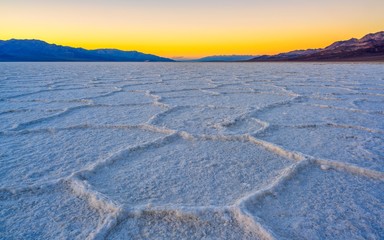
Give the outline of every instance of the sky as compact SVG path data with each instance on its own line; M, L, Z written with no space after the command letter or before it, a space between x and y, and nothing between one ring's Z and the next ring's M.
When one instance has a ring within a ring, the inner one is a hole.
M366 34L384 30L384 0L256 0L194 0L188 1L178 0L55 0L0 0L0 40L15 39L39 39L52 43L89 49L104 48L116 48L124 50L134 50L174 58L196 58L211 55L227 55L238 54L249 55L272 54L293 50L324 47L335 41L349 39L353 37L360 38Z

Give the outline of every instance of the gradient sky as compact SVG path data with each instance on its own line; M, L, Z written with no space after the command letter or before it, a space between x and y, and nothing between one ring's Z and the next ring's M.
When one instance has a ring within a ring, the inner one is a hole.
M5 40L12 38L25 39L40 39L48 42L90 49L99 48L117 48L125 50L136 50L168 57L182 57L191 58L209 55L236 54L270 54L298 49L325 47L335 41L355 37L359 38L368 33L384 30L384 0L321 0L317 1L305 0L197 0L186 1L180 0L67 0L63 1L45 0L0 0L0 39Z

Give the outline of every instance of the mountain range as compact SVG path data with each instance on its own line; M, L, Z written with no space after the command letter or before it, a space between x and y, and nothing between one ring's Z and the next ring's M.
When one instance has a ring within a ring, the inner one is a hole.
M174 62L175 60L135 51L124 51L116 49L102 49L90 50L52 44L39 40L22 40L13 39L9 40L0 40L0 62L9 61L96 61L127 62L131 61L136 62ZM224 55L210 56L195 60L190 60L196 62L234 62L238 61L261 62L290 61L384 61L384 31L380 32L369 34L360 39L353 38L349 40L336 42L324 48L317 49L297 50L289 52L272 55L253 56L249 55Z
M4 41L0 40L0 61L109 61L113 62L124 61L142 62L146 61L155 62L173 62L174 60L167 58L160 57L155 55L147 54L135 51L123 51L115 49L104 49L88 50L81 48L76 48L47 43L40 40L20 40L12 39Z
M256 57L255 55L216 55L212 56L209 56L194 60L192 60L190 61L197 62L227 62L242 61L246 61L252 59Z
M282 61L384 61L384 31L375 33L369 34L360 39L353 38L349 40L336 42L325 48L319 49L298 50L274 55L265 55L254 58L248 61L257 62Z

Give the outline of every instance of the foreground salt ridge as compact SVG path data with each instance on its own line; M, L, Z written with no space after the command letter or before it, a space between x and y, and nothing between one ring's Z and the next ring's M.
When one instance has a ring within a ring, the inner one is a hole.
M323 169L328 170L332 168L367 177L384 181L384 173L361 168L352 165L321 159L315 159L296 152L289 152L275 145L244 136L232 137L234 136L223 136L217 137L212 136L208 139L231 141L244 141L248 138L252 142L266 146L266 149L273 152L299 162L284 170L279 177L272 182L269 186L247 195L238 200L234 205L230 205L223 207L208 206L190 207L185 208L179 206L175 208L161 207L154 207L146 205L128 208L128 209L113 203L113 201L91 189L89 185L85 186L83 181L79 181L75 176L75 183L74 192L87 199L91 206L99 207L104 206L102 211L109 212L113 216L105 223L105 227L91 235L97 239L104 239L116 225L132 215L139 215L150 211L154 213L168 211L186 211L192 213L197 216L203 211L211 209L222 212L229 211L235 216L235 220L242 224L245 224L244 228L251 230L255 233L262 239L275 239L275 234L269 229L265 228L259 224L257 219L248 211L246 205L271 193L283 184L288 179L292 177L305 166L310 165L317 165ZM122 157L123 152L101 163L96 165L91 169L84 170L78 173L81 180L87 172L92 172L106 164L110 164ZM177 135L189 140L197 138L184 132L169 135L173 138ZM168 137L161 141L141 146L126 150L126 154L139 148L144 148L154 144L156 145L163 141L167 141ZM78 191L79 184L83 190ZM202 136L203 140L208 138L206 136Z
M337 161L320 159L303 154L297 151L288 150L273 143L259 139L257 136L268 130L272 125L268 122L257 118L258 112L288 104L301 99L301 95L290 92L289 99L255 107L250 107L247 113L241 114L228 122L224 122L221 126L230 126L251 116L255 121L261 125L255 132L239 134L227 134L219 131L219 134L204 134L169 128L162 126L156 126L158 120L165 116L167 112L171 112L182 107L172 105L172 101L168 103L166 98L162 98L161 93L146 90L144 94L153 99L153 105L159 107L159 112L143 120L147 123L135 125L126 124L122 125L106 125L100 124L70 125L59 128L54 127L40 128L40 123L51 119L44 119L22 124L9 131L2 132L2 135L13 135L46 131L66 131L70 129L92 129L96 128L103 129L121 128L134 129L141 129L166 135L156 141L138 145L121 150L112 154L109 158L101 159L97 162L87 166L83 169L53 184L68 185L74 194L82 198L93 208L103 213L104 219L93 232L89 234L89 239L102 239L111 235L116 226L133 216L138 217L149 213L158 214L168 212L172 215L174 211L181 213L191 213L196 216L208 211L231 212L233 218L245 229L249 229L259 237L267 239L280 237L261 223L249 210L247 206L256 199L263 197L294 176L306 165L320 165L323 171L334 169L382 181L384 173ZM207 140L214 141L248 142L259 146L272 153L283 157L292 161L292 165L285 170L267 186L239 198L235 204L224 206L207 206L187 207L177 206L173 208L147 205L126 207L121 205L98 191L86 181L89 174L104 166L113 165L116 161L120 161L126 155L133 151L155 145L164 144L175 138L180 138L189 141L203 141ZM191 107L206 107L205 105L192 104ZM370 131L382 131L369 128L360 127ZM106 96L113 96L115 92L109 92ZM212 95L212 86L210 92L201 91ZM116 90L116 94L120 92L122 88ZM138 104L143 107L149 104ZM331 127L338 127L344 125L336 125ZM34 125L38 128L29 128ZM207 107L213 108L213 104ZM216 129L221 129L214 125ZM138 84L135 86L144 86ZM380 114L374 111L373 113Z
M106 160L94 165L89 169L81 171L75 174L75 176L69 179L74 192L88 200L91 206L98 208L103 208L103 211L112 213L110 214L116 218L110 218L108 222L105 223L106 228L99 229L97 232L91 235L96 239L103 239L110 230L107 228L112 228L119 222L124 221L124 218L133 214L141 214L138 212L146 212L150 211L157 212L157 211L162 212L172 210L182 211L189 210L187 211L199 216L199 212L213 208L204 206L198 207L177 207L173 209L158 207L143 206L133 207L128 209L118 205L104 196L92 190L90 186L83 183L85 182L78 180L83 178L90 172L92 172L101 167L112 164L117 161L125 155L133 151L154 145L160 144L163 142L167 142L170 138L181 137L188 140L192 140L196 138L185 132L181 132L170 135L160 141L144 145L142 145L129 149L125 150ZM221 136L217 137L210 137L209 139L221 140L228 141L234 141L245 140L246 137ZM212 207L215 209L221 211L229 210L237 212L236 206L229 206L227 207ZM206 139L203 135L201 138ZM241 218L245 216L237 216Z

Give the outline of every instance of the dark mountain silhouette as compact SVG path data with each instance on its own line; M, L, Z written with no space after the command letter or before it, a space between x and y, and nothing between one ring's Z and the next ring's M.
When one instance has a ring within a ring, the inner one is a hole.
M213 56L209 56L194 60L190 60L192 61L199 62L225 62L240 61L244 61L249 60L256 57L257 56L249 55L215 55Z
M248 61L256 61L260 62L271 61L384 61L384 31L367 35L360 39L353 38L349 40L336 42L325 48L321 49L316 49L300 50L274 55L266 55L254 58Z
M81 48L76 48L51 44L38 40L22 40L10 39L12 40L0 41L0 61L107 61L116 62L120 61L122 62L127 61L142 62L146 61L155 62L170 62L174 60L134 51L123 51L115 49L104 49L88 50Z

